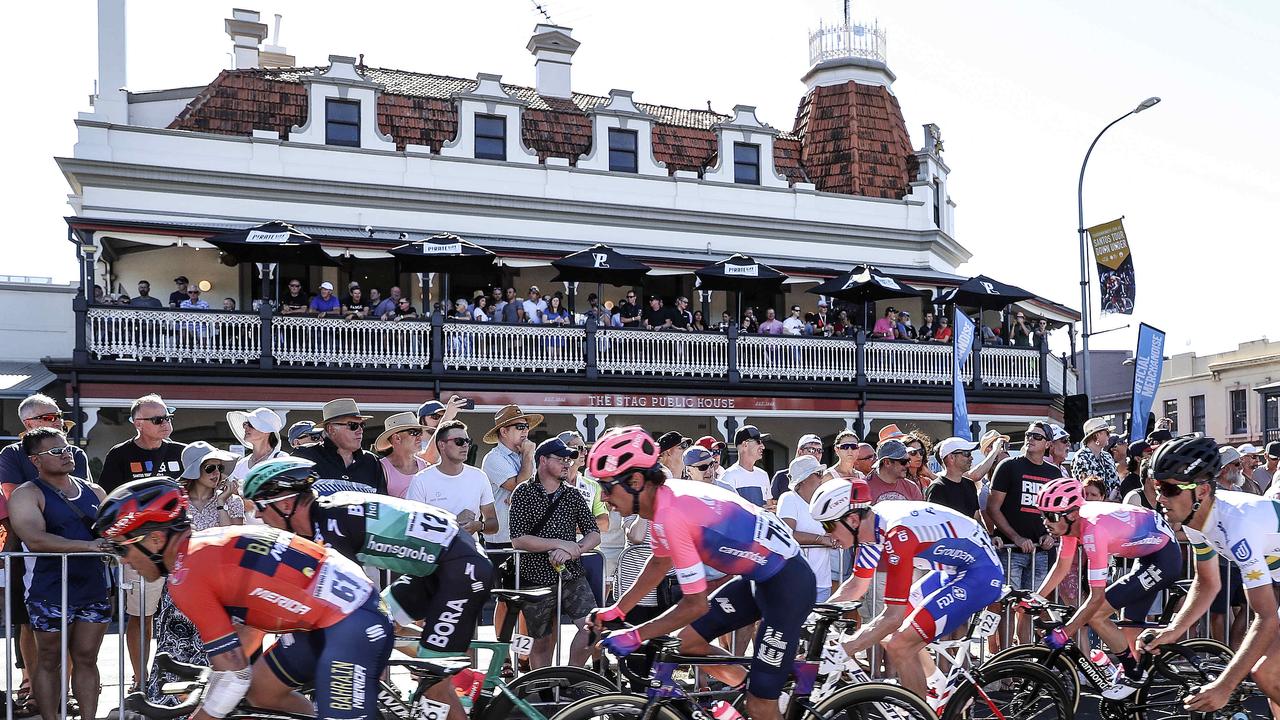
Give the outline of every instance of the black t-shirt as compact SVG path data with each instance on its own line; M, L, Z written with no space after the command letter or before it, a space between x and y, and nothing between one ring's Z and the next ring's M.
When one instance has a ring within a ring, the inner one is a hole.
M1130 492L1136 489L1141 489L1142 482L1139 473L1127 473L1124 477L1120 484L1117 492L1122 499Z
M392 312L392 317L399 317L416 316L417 312L411 305L406 308L401 308L398 304Z
M999 508L1015 532L1025 538L1036 542L1047 532L1040 513L1036 507L1036 496L1045 482L1061 478L1063 473L1058 466L1046 461L1037 465L1025 457L1006 458L997 468L992 485L992 492L1006 492L1004 500ZM1013 538L1005 537L1005 540L1012 542Z
M353 304L349 302L344 305L344 313L349 314L358 314L367 310L368 306L362 301L361 303Z
M295 308L300 307L305 308L309 308L310 302L310 297L304 293L295 294L289 293L284 296L280 302L280 306Z
M154 450L143 449L130 439L111 448L104 457L102 470L97 483L109 493L120 486L130 481L158 475L162 475L177 479L182 472L181 455L187 445L166 439Z
M187 299L187 295L184 291L175 291L171 293L168 300L168 304L172 306L177 307L181 305L181 302Z
M688 329L691 323L691 315L686 312L688 311L682 311L673 309L671 315L673 327L681 329Z
M973 518L979 509L979 503L976 485L972 481L962 478L959 482L952 481L940 476L925 489L925 500L954 510L968 517Z
M640 327L640 313L635 304L623 301L618 306L618 313L623 322L623 327ZM638 318L634 320L628 320L628 318Z

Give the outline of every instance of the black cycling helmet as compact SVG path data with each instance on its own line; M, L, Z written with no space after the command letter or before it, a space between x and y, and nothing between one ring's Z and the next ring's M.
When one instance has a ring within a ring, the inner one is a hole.
M1220 470L1221 465L1217 442L1213 438L1205 437L1201 432L1177 437L1160 445L1151 460L1151 466L1154 478L1158 480L1173 480L1183 483L1210 483Z

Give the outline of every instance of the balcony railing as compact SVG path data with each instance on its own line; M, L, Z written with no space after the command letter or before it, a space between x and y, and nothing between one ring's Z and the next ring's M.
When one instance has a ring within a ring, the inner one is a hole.
M871 341L864 338L740 335L735 327L727 333L687 333L573 326L511 325L431 320L398 322L220 312L85 306L77 299L77 311L83 322L77 345L77 363L148 362L184 365L247 365L269 369L277 366L428 371L432 374L507 375L548 374L594 381L602 376L707 381L810 384L833 383L859 388L874 385L943 387L952 384L953 350L949 344ZM965 385L1058 394L1063 386L1061 361L1043 351L1024 348L978 347L964 360L962 375ZM1074 388L1074 376L1067 372L1070 390Z
M886 62L886 33L876 24L870 26L859 24L844 24L832 26L821 26L810 35L810 66L829 60L849 58L860 58Z

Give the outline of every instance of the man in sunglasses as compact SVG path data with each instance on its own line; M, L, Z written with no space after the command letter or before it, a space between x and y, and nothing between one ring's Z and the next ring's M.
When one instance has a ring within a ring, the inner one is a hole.
M435 428L433 441L440 463L429 467L415 476L410 485L406 498L445 510L455 515L462 530L473 535L482 532L488 534L498 531L497 513L491 486L484 472L466 462L474 445L466 424L457 420L447 420Z
M322 426L325 436L323 442L313 446L297 449L293 455L312 461L320 477L327 480L341 480L363 484L373 488L379 493L387 493L387 480L378 456L362 448L366 421L372 417L362 414L355 400L350 398L339 398L326 403L322 410Z
M1217 441L1194 433L1163 442L1150 461L1158 490L1158 501L1167 520L1184 531L1196 558L1194 583L1183 606L1165 629L1143 633L1138 642L1139 652L1157 651L1158 646L1181 639L1184 633L1205 614L1222 584L1218 569L1219 554L1240 568L1246 596L1254 615L1241 646L1221 673L1183 701L1187 710L1206 714L1223 707L1239 684L1249 676L1270 698L1274 712L1280 699L1280 625L1273 585L1280 580L1280 568L1273 570L1267 560L1280 555L1280 502L1268 498L1215 488L1214 481L1221 463Z
M1054 544L1054 538L1048 533L1036 504L1036 498L1044 483L1064 477L1061 469L1047 460L1046 456L1051 440L1055 434L1047 421L1033 421L1026 430L1023 456L1004 459L996 468L986 509L1006 547L1008 554L1006 569L1010 586L1031 591L1041 583L1048 569L1048 551ZM1023 627L1024 632L1029 634L1029 627Z
M812 457L820 463L823 455L823 445L822 440L818 435L810 433L801 436L798 442L795 454L792 458L792 462L804 456ZM791 479L788 466L774 473L771 479L770 493L773 500L779 500L781 496L791 489Z
M658 439L660 455L658 460L668 472L670 477L679 478L684 477L684 466L683 457L684 451L691 446L692 440L684 436L677 431L669 431L662 434Z
M96 657L112 615L106 567L97 556L67 558L65 589L63 583L63 566L58 557L28 559L26 607L38 647L30 669L34 697L44 718L60 717L60 657L64 616L68 635L65 639L72 668L70 690L85 717L96 717L99 677ZM11 525L27 551L47 553L102 552L108 548L92 533L92 522L105 495L101 487L73 475L74 457L60 428L34 428L25 434L21 444L38 476L13 491L9 505ZM65 617L62 595L66 591Z
M1100 635L1124 671L1112 687L1103 690L1103 697L1112 700L1123 700L1138 690L1140 677L1132 648L1141 628L1127 628L1122 632L1109 618L1119 610L1122 621L1141 622L1146 619L1158 595L1181 578L1182 555L1173 531L1161 515L1154 510L1108 502L1085 501L1081 480L1071 477L1047 482L1037 495L1037 503L1050 533L1061 540L1057 558L1048 575L1035 592L1041 598L1047 598L1072 570L1077 547L1082 547L1087 565L1088 597L1066 624L1047 634L1044 641L1052 648L1061 648L1087 625ZM1135 559L1126 574L1108 585L1112 557Z
M854 574L831 598L831 602L854 601L866 595L877 567L888 568L883 611L860 629L844 647L850 656L882 643L903 686L925 698L928 694L927 669L933 666L923 651L927 644L964 626L974 614L999 598L1005 577L988 534L971 518L941 506L920 501L884 500L875 503L866 481L835 479L821 485L809 501L810 513L842 547L856 547ZM932 571L913 585L915 566Z
M452 514L423 503L371 493L342 492L320 498L315 491L316 465L300 458L281 458L256 465L244 482L244 496L258 508L258 516L271 527L316 540L353 561L401 574L382 594L392 619L402 627L425 620L417 650L418 657L446 657L466 653L474 636L476 625L492 584L493 567L468 532L463 532ZM435 701L450 704L450 717L456 720L466 718L450 683L441 683L425 693Z

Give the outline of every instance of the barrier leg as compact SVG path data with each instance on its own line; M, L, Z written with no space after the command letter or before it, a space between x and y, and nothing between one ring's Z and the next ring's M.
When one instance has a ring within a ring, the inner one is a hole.
M6 688L9 695L6 705L6 720L13 720L13 716L15 704L12 694L15 688L13 680L13 644L19 642L18 637L12 637L13 631L11 599L11 589L12 575L10 566L9 557L0 555L3 560L3 575L5 580L4 587L4 610L3 615L5 636L7 641L5 645L5 665Z

